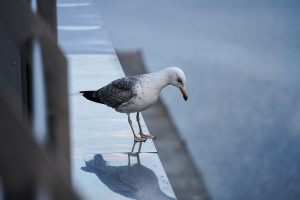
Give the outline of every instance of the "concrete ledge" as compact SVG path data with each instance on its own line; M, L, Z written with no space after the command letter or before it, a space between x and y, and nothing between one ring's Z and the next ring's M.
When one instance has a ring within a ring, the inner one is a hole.
M65 0L58 0L58 25L61 27L58 29L59 41L67 55L69 64L69 92L71 131L71 135L72 175L74 187L84 199L129 199L133 198L144 199L174 199L175 195L159 159L156 150L152 141L148 141L144 143L134 143L132 134L125 114L118 113L108 107L88 101L79 94L79 90L87 90L98 89L113 80L123 76L124 74L110 42L107 38L100 19L93 7L91 1L80 1L80 3L71 3ZM84 19L88 20L88 25L77 24ZM147 128L142 118L142 128L147 133ZM93 29L90 27L99 27ZM91 20L95 18L98 20Z

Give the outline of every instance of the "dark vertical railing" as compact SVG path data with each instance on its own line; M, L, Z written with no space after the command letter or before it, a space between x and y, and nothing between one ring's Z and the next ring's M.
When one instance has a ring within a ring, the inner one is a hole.
M56 39L56 0L29 1L11 0L0 0L0 31L3 29L12 40L15 46L19 49L19 65L13 67L19 67L20 76L13 76L22 85L18 91L4 78L0 86L0 168L0 200L3 193L5 199L77 199L77 196L73 193L70 182L70 145L68 115L68 99L66 59L57 44ZM10 62L7 58L0 54L0 58L5 62ZM0 46L0 52L6 51L6 46ZM0 41L7 39L0 33ZM17 105L23 109L16 109ZM0 67L7 67L5 64ZM23 99L17 102L16 99Z

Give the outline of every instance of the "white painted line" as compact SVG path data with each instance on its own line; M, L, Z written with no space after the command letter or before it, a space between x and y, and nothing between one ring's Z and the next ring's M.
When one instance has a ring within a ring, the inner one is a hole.
M99 26L58 26L59 31L60 30L75 31L82 31L95 30L100 29L103 27Z
M88 6L91 4L89 3L59 3L58 2L57 7L64 8L68 8L79 7Z

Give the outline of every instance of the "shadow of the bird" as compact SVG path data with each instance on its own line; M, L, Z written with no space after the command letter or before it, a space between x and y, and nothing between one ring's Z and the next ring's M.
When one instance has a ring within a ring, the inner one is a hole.
M166 195L160 188L157 176L155 174L152 170L140 164L139 152L135 153L127 153L128 157L128 164L123 166L109 166L103 158L102 154L96 154L93 159L85 162L86 166L80 168L87 172L94 173L98 177L100 181L104 184L111 190L116 193L120 194L126 197L136 199L152 199L165 200L175 199ZM132 165L130 161L131 156L137 157L137 163Z

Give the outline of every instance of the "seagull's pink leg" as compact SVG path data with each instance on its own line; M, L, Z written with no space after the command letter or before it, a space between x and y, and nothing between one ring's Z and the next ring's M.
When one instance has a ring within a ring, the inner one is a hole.
M143 134L142 129L140 123L139 111L138 113L137 111L136 120L137 120L140 132L139 134L140 134L142 138L151 139L156 139L156 136L149 135Z
M134 140L137 142L143 142L147 140L148 139L144 138L136 136L136 135L133 128L131 118L130 120L130 115L128 112L128 121L129 123L134 136Z

